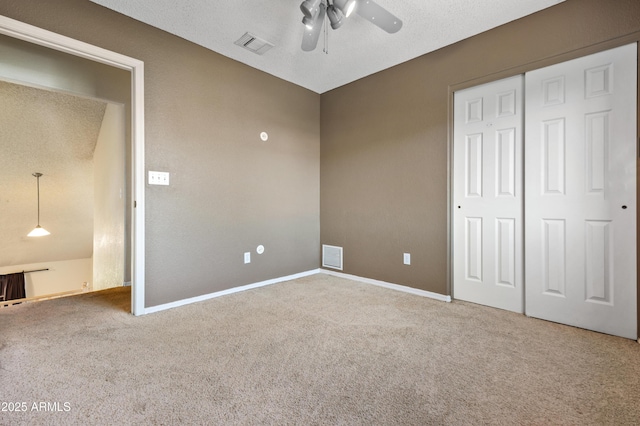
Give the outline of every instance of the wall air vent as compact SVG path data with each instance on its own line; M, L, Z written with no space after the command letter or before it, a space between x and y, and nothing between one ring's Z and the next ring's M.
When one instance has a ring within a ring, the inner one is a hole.
M273 44L252 34L247 32L239 39L233 44L243 47L248 50L259 55L263 54L274 46Z
M322 245L322 267L323 267L341 270L343 269L343 248L335 246L327 245Z

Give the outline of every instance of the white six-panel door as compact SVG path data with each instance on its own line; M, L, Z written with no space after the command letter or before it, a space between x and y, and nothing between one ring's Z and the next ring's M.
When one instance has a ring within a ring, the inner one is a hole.
M453 194L453 294L455 298L527 314L531 316L634 339L638 337L636 303L637 280L636 261L636 119L637 45L633 44L538 70L519 76L456 92L454 96Z
M636 290L636 116L637 46L633 44L526 73L525 169L526 315L634 339L637 337Z
M454 132L453 227L454 255L453 294L455 298L522 313L523 301L522 207L523 199L522 184L523 180L522 159L522 75L457 92L454 96Z

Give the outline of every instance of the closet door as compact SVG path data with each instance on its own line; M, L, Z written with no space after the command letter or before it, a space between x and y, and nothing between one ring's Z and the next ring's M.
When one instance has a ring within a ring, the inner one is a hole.
M522 185L522 96L523 76L518 76L456 92L454 96L454 121L453 232L453 296L458 299L522 313L523 303L522 204L523 200Z
M526 73L525 165L526 315L615 335L637 339L636 293L637 289L636 252L636 119L637 46L633 44Z

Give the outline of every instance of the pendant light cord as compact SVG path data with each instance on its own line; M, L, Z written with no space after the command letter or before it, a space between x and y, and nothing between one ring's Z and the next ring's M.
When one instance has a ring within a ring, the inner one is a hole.
M39 187L39 180L42 175L41 173L34 173L33 176L35 176L37 179L37 226L40 226L39 222L40 214L40 206Z
M37 176L37 225L39 226L40 211L40 207L39 188L39 176Z

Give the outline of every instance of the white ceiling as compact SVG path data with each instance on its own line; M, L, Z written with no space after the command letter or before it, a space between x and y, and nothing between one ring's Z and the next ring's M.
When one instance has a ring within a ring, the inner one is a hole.
M354 13L339 30L328 30L328 54L323 53L323 36L314 52L303 52L300 47L304 28L299 7L302 0L277 0L273 1L241 0L232 1L208 0L90 0L96 3L193 42L233 59L318 93L322 93L448 45L559 3L565 0L375 0L380 5L387 9L403 21L403 28L397 34L388 34ZM274 44L274 48L260 56L233 44L247 31Z
M88 258L93 253L93 209L94 201L93 178L93 157L106 106L104 102L0 81L0 219L0 266L20 265L40 262ZM25 236L37 224L37 182L33 172L44 173L40 180L40 225L52 233L49 237L35 238Z

